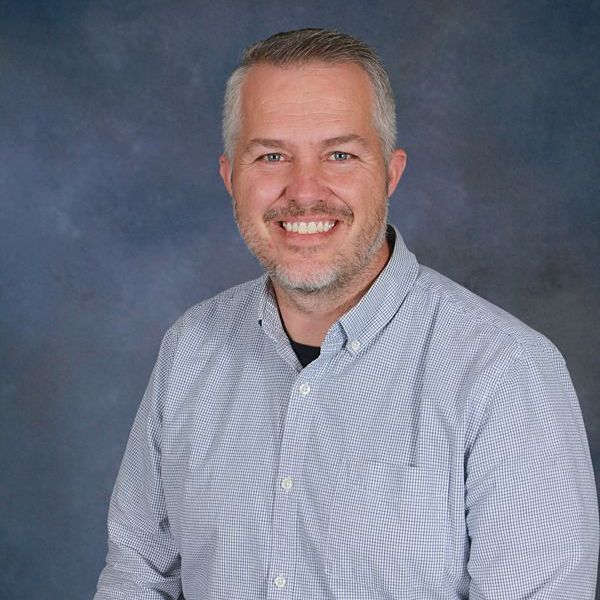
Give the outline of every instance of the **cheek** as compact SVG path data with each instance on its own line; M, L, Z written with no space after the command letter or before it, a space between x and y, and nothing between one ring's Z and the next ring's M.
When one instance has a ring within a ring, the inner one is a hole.
M233 182L233 191L239 206L245 211L253 212L256 211L263 212L271 206L282 194L284 187L278 178L254 175L252 176L241 177Z
M386 195L386 180L377 174L370 174L366 175L363 171L354 173L348 173L343 177L338 177L335 182L331 183L330 188L335 194L339 198L353 209L360 211L364 209L368 211L373 203L381 201L381 198Z

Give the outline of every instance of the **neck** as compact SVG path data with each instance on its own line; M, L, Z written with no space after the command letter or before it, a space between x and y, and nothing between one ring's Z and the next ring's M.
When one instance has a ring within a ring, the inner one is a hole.
M390 250L387 242L384 242L381 249L376 255L370 265L344 286L336 289L325 289L319 292L307 293L284 288L275 281L271 280L282 320L289 337L297 342L313 346L321 346L329 327L360 301L385 266L390 256Z

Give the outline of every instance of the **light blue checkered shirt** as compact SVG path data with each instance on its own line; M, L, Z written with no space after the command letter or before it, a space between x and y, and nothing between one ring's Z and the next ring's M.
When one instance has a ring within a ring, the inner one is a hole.
M266 276L227 291L190 309L165 335L154 371L134 424L113 493L109 513L109 551L95 599L291 600L594 599L598 553L598 513L593 471L581 412L562 356L548 340L513 317L428 268L419 265L396 231L393 256L367 294L327 332L319 358L302 369L285 333Z

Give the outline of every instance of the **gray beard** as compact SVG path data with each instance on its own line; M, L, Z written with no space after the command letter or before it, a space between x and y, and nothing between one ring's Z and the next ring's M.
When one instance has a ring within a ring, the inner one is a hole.
M258 257L263 267L271 279L284 289L290 292L309 296L314 295L335 293L347 287L361 270L368 265L386 240L386 221L382 229L371 245L363 249L353 260L343 259L342 263L346 265L346 269L342 270L333 267L328 271L307 279L306 277L301 280L296 279L282 267L262 260Z
M388 207L387 198L378 216L379 226L379 231L376 237L369 243L368 239L362 239L356 240L361 249L351 257L338 252L337 259L333 261L332 267L325 272L311 278L306 276L301 280L294 278L293 274L278 264L271 262L266 253L261 252L261 243L252 226L242 226L238 217L235 201L233 202L234 216L238 229L248 247L257 258L271 279L277 284L289 292L308 296L324 296L338 292L348 287L359 273L366 268L385 242L386 238ZM291 210L287 209L286 213L299 214L305 214L305 210ZM279 218L276 213L266 215L269 219ZM333 215L334 211L327 211L321 208L322 212L328 212ZM306 260L311 260L309 255Z

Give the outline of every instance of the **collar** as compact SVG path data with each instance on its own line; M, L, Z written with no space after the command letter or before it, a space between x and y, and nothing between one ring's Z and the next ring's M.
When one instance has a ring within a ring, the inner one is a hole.
M418 276L419 265L413 253L409 251L396 227L388 224L387 235L388 241L393 244L391 255L386 265L359 302L330 327L321 347L321 354L327 354L339 351L344 345L351 354L356 354L366 347L387 324L397 312ZM283 326L269 277L265 274L259 281L261 292L258 310L258 321L265 333L277 343L289 346L289 342Z

